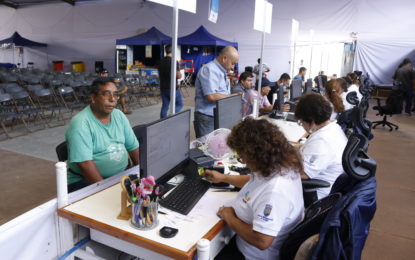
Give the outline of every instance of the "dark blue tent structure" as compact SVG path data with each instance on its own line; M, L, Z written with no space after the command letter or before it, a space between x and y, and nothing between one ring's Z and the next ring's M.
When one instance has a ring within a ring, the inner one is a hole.
M121 39L116 40L116 44L119 45L161 45L165 43L166 42L171 42L171 37L168 36L161 32L155 27L151 27L149 30L144 33L140 34L137 35L132 37Z
M215 36L209 32L202 26L200 26L196 31L186 36L185 36L178 38L178 45L204 46L232 46L236 47L239 45L235 42L233 42L227 41Z
M14 44L15 46L19 46L38 47L47 47L47 44L32 41L23 37L17 32L15 32L12 36L3 40L0 40L0 44L5 44L9 43L10 44Z
M142 62L147 65L152 66L156 64L156 62L162 58L164 53L163 49L163 45L167 43L171 42L171 38L154 27L152 27L144 33L134 36L127 38L115 40L117 45L130 45L133 49L133 60L138 60ZM145 45L152 45L152 58L145 58Z
M47 44L32 41L23 37L17 32L15 32L11 37L1 40L0 41L0 45L5 44L13 44L13 48L18 47L47 47ZM0 67L5 67L10 68L15 66L14 61L14 55L13 57L13 63L2 63L1 62Z
M186 36L178 38L178 45L181 45L181 56L183 60L193 60L194 64L194 69L195 75L202 65L207 63L214 59L218 54L221 49L226 46L234 46L236 49L239 45L235 42L227 41L215 36L209 32L201 25L196 31Z

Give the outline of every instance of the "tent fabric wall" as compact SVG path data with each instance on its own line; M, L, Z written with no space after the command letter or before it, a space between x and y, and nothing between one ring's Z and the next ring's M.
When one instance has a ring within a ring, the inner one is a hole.
M383 86L392 86L393 82L392 77L399 64L403 61L404 58L410 58L415 65L415 42L383 42L359 41L356 48L356 52L353 70L358 70L369 73L372 80L376 85Z
M62 3L47 4L27 7L16 10L0 5L0 39L10 36L14 31L18 31L27 37L37 41L49 43L48 52L50 60L64 60L67 65L70 61L81 60L85 62L88 70L93 72L95 60L103 60L107 68L113 72L115 61L114 40L134 35L155 26L167 34L171 34L172 8L149 2L139 3L135 0L92 1L73 6ZM358 32L358 41L362 42L363 38L377 36L377 42L390 41L390 34L398 29L401 35L405 34L411 40L415 39L413 31L415 0L375 0L319 0L311 1L299 0L285 1L269 0L273 4L272 33L266 35L264 50L264 60L271 68L270 79L277 79L281 73L290 71L290 50L291 18L297 19L300 23L299 44L308 44L310 28L315 31L314 42L332 42L351 41L350 32ZM220 38L239 43L240 58L239 67L254 66L260 54L261 33L252 29L253 25L255 0L233 0L221 1L219 17L216 24L207 21L209 1L199 1L197 3L197 14L179 11L178 36L187 35L195 30L196 26L203 25L206 29Z

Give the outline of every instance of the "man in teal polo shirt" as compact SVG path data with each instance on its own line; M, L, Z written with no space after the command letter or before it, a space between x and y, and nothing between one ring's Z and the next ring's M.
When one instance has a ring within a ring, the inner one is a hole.
M127 167L129 155L135 165L139 165L139 144L126 116L120 110L115 109L119 96L114 82L108 78L100 78L93 82L91 88L91 104L85 108L73 118L65 134L65 137L68 144L68 163L69 167L68 176L68 191L71 192L116 174L122 171Z

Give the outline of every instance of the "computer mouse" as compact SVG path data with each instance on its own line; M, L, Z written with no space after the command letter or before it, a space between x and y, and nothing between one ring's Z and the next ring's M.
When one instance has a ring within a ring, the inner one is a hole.
M160 229L159 233L161 237L166 238L171 238L175 236L178 232L178 229L166 226L164 226L164 227Z

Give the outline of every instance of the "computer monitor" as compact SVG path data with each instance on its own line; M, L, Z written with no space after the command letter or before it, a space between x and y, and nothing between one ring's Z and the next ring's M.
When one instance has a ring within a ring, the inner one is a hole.
M302 80L298 80L300 79L296 80L292 80L292 83L290 91L290 99L293 100L298 99L302 94Z
M165 183L172 177L178 173L176 169L183 167L189 158L190 134L190 109L176 114L156 121L143 126L133 128L140 144L140 177L154 176L157 183Z
M280 85L281 86L276 86L278 87L277 94L277 98L274 103L273 106L273 111L282 111L285 99L284 98L284 86Z
M214 129L224 128L231 129L235 125L243 118L242 103L242 95L235 95L233 96L227 97L216 101L216 107L214 110Z
M312 93L312 88L313 88L312 84L312 80L313 79L309 78L306 83L304 94Z

